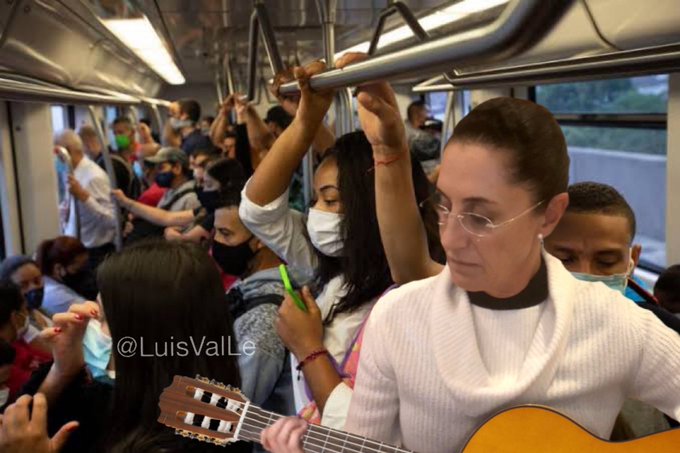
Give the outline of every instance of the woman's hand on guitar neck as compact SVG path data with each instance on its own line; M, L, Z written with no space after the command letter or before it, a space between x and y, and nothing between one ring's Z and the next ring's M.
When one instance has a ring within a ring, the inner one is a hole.
M299 417L283 417L278 420L271 426L262 431L260 440L265 449L273 453L303 453L302 444L302 438L306 432L308 427L308 423Z

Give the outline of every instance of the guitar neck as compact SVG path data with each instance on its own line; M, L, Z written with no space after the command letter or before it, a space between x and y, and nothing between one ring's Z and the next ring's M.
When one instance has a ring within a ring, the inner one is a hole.
M399 448L363 437L317 425L310 424L306 433L302 439L302 446L305 453L413 453L412 451ZM244 415L242 424L238 434L238 439L260 443L260 433L279 419L281 415L265 410L251 404Z

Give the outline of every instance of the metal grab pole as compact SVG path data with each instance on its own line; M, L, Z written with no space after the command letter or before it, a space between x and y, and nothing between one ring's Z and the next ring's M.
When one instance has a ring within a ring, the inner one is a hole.
M257 64L258 66L257 55L258 47L259 23L256 11L253 11L250 18L249 41L248 79L247 96L248 101L252 101L255 99L257 87Z
M161 115L157 105L155 104L150 104L151 110L158 128L159 133L163 130L163 124Z
M234 76L229 54L225 54L223 58L223 72L225 76L226 88L227 92L227 96L234 95L236 92L234 81ZM230 120L233 125L237 122L235 109L232 109L230 113Z
M275 74L282 72L285 68L280 55L272 26L268 14L264 5L260 3L256 3L254 7L254 13L256 16L269 60L272 72Z
M442 133L440 139L440 160L443 156L443 153L448 139L452 117L453 107L455 96L453 92L448 92L447 95L445 112Z
M377 50L379 40L383 30L386 19L395 13L399 13L406 24L420 41L424 41L429 38L429 34L423 29L418 20L407 5L406 5L401 1L396 1L383 10L380 14L378 22L370 43L368 53L370 55L374 55Z
M71 214L69 210L69 215L75 215L76 239L81 240L81 226L79 204L78 200L69 192L69 205L73 201L74 210ZM71 157L67 150L62 146L55 146L55 153L62 162L68 166L68 172L69 176L74 176L74 169ZM64 186L69 186L66 182ZM67 217L66 224L68 224L68 219ZM65 192L68 192L67 188Z
M102 153L106 171L110 179L112 189L119 189L113 164L106 140L95 110L93 106L89 104L88 109L95 130L102 145ZM122 230L122 221L120 208L116 200L112 198L112 202L114 207L115 225L115 235L114 243L117 251L121 250L123 241Z
M313 76L310 80L311 89L330 89L357 85L371 81L423 74L424 69L430 74L450 70L453 65L467 64L493 61L509 57L539 40L566 10L572 1L556 0L513 0L493 23L477 29L425 42L399 51L376 57L350 66L341 70L334 70ZM280 89L281 94L289 94L299 91L298 83L293 82L283 85Z

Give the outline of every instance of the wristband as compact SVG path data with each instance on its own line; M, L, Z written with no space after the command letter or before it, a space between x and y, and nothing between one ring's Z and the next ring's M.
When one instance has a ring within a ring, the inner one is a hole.
M297 379L300 380L301 372L303 367L316 359L321 356L329 354L328 350L324 348L313 351L313 352L308 355L297 365L296 370L298 371L298 375Z

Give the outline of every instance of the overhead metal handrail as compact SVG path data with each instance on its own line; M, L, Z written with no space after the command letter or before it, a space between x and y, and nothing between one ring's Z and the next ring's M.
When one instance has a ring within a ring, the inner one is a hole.
M562 15L570 4L571 0L513 0L495 21L488 25L474 30L429 41L398 51L375 57L342 69L337 69L313 76L310 80L311 89L329 89L352 86L376 80L390 79L408 76L438 73L448 71L454 66L504 59L515 54L538 41ZM298 83L294 82L283 85L280 90L283 95L299 91Z
M381 11L374 33L370 42L368 53L370 55L374 55L377 50L377 48L384 26L386 20L391 16L396 13L400 15L406 24L420 41L424 41L429 39L429 34L423 29L418 20L407 5L400 1L396 1Z
M138 97L141 102L150 106L161 106L167 108L170 106L171 102L163 99L152 98L148 97Z
M250 18L249 41L248 87L248 100L252 101L256 98L257 70L257 64L258 38L261 33L270 64L271 69L274 74L281 72L285 69L279 52L274 33L268 14L265 7L262 3L256 3Z
M0 78L0 99L17 101L40 102L69 103L67 104L86 104L127 105L140 103L138 99L131 96L119 94L115 95L102 94L90 92L78 91L65 88L59 88L38 83Z
M453 78L454 85L445 82L444 78L440 76L428 80L414 87L412 92L421 93L440 91L451 91L482 86L490 86L547 83L565 80L569 81L594 79L609 76L625 77L635 75L655 74L670 72L680 68L680 45L667 45L626 51L620 51L591 56L528 64L507 68L500 68L462 74Z

